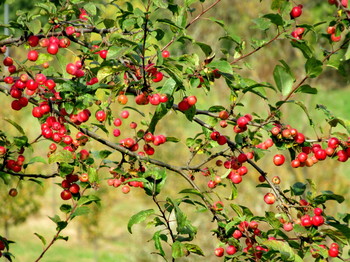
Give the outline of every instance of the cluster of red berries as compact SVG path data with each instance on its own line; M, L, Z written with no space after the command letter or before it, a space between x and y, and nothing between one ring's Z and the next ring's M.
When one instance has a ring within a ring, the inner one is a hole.
M84 77L85 75L85 73L83 69L83 65L82 61L79 60L74 63L68 63L66 66L66 72L69 74L78 78ZM87 82L87 84L90 83L95 83L93 82ZM95 79L94 81L96 81Z
M189 97L185 97L181 100L183 101L180 101L178 105L178 109L181 111L185 111L189 109L197 103L197 99L196 96L187 96Z
M25 158L22 154L18 155L17 160L11 159L7 159L6 162L6 168L13 171L17 173L21 171L23 165L25 160Z
M168 100L168 96L165 94L157 94L159 93L149 94L141 93L135 97L135 100L136 104L141 105L146 105L150 103L150 104L154 105L158 105L161 103L166 103Z
M53 96L50 99L52 100L61 99L60 94L55 91L56 83L51 79L47 79L44 74L37 74L34 79L29 79L29 76L26 74L21 74L19 79L15 80L12 76L5 77L4 82L8 84L12 84L10 91L10 96L16 99L11 104L12 109L17 111L28 105L28 98L22 95L24 90L25 90L26 95L31 96L37 93L44 93L51 92ZM46 113L42 112L37 108L37 115L42 115L35 117L40 117ZM47 112L47 107L43 111Z
M245 238L245 242L246 246L242 249L242 252L247 253L251 251L253 253L254 257L261 258L263 254L263 252L267 252L269 250L259 245L254 245L258 243L257 242L255 238L256 236L260 236L262 232L258 228L259 225L257 221L241 221L237 226L232 235L232 237L238 240L242 238ZM238 249L235 245L230 244L226 247L226 251L227 255L232 255L236 253ZM224 254L224 249L221 247L215 249L215 255L221 258Z
M241 133L247 130L247 127L250 121L252 121L252 116L249 114L245 114L247 115L242 116L237 119L236 124L233 129L236 134Z
M62 186L63 190L61 193L61 198L64 200L68 200L72 198L72 196L77 195L78 195L80 191L80 186L75 182L79 181L79 176L75 174L70 174L65 177L65 178L61 183L61 188Z
M115 171L113 167L111 167L110 170L110 172L113 176L114 177L107 180L107 184L110 186L117 187L115 188L122 186L121 189L121 191L125 194L129 193L131 189L130 187L135 187L143 188L144 186L143 182L139 181L129 181L129 182L127 181L131 179L134 177L124 177L123 175L119 174ZM143 168L139 169L143 172L146 170ZM136 172L139 170L135 170Z

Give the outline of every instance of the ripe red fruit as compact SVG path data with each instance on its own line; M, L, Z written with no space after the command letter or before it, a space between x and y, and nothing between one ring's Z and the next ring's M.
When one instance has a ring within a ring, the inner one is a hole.
M227 143L227 139L226 136L222 135L220 135L217 141L219 145L223 145Z
M236 230L234 231L232 236L236 239L240 239L243 235L243 234L240 230Z
M154 82L160 82L163 78L163 73L159 72L157 72L154 74L154 78L151 80Z
M96 119L100 122L101 122L105 121L106 117L106 115L105 111L101 110L100 110L96 112L95 115Z
M0 155L4 155L5 154L7 150L4 146L0 146Z
M107 58L108 50L102 50L99 52L99 56L103 59L106 59Z
M69 191L73 194L75 194L79 193L80 189L79 185L75 183L73 184L69 187Z
M297 168L300 167L300 163L301 164L299 160L297 159L293 160L292 159L291 165L293 168Z
M30 46L33 47L37 46L39 42L39 38L36 36L33 35L29 37L27 41Z
M328 34L334 34L336 30L336 27L334 26L328 26L327 31Z
M125 119L127 119L129 116L129 111L125 110L121 112L121 117Z
M319 215L314 215L316 216L312 217L312 224L317 227L323 225L324 223L324 219L323 217Z
M339 254L339 249L335 248L330 248L328 251L328 255L331 257L337 257Z
M276 198L274 194L272 193L267 193L266 195L265 193L264 199L265 203L270 204L270 205L274 203L275 203Z
M75 75L77 71L78 70L76 65L72 63L70 63L66 65L66 72L72 75Z
M228 255L233 255L237 252L237 248L235 246L231 245L229 245L228 247L227 245L226 252Z
M62 38L58 41L60 42L58 43L60 48L66 48L70 46L70 40L67 38Z
M324 149L320 149L318 150L314 153L314 154L317 160L322 160L326 159L327 155L326 151Z
M334 42L339 42L341 39L341 35L337 36L336 35L334 32L332 35L331 33L331 40Z
M163 58L168 58L170 56L170 52L166 50L165 49L162 53Z
M281 166L285 161L285 159L284 155L280 154L276 154L273 159L273 163L277 166Z
M9 195L12 197L16 197L18 193L17 189L15 188L11 188L9 192Z
M222 257L224 254L224 248L220 247L219 247L215 249L214 252L215 256L220 257Z
M288 232L293 230L293 224L289 222L290 223L287 223L283 224L283 229Z
M6 57L3 61L3 63L5 66L9 66L13 65L13 61L11 57Z
M231 180L234 184L238 184L242 182L242 176L238 174L234 174L231 176Z
M323 210L320 208L315 208L313 211L315 215L319 216L322 215Z
M16 73L17 69L15 65L10 65L8 68L9 73L12 74Z
M37 51L36 50L33 50L29 51L27 56L28 60L32 61L36 61L37 60L39 55Z
M187 99L185 99L181 101L178 105L179 110L181 111L185 111L189 109L191 107L188 103Z
M196 96L188 96L187 99L187 103L191 106L195 105L197 103L197 99Z
M66 27L65 31L67 35L73 35L75 32L75 28L73 26L70 26Z
M49 54L56 55L58 52L59 48L58 43L50 43L48 47L47 46L47 51Z
M122 125L122 120L120 118L116 118L113 123L116 127L117 125L117 127Z
M305 215L301 217L301 225L305 227L309 227L313 225L312 223L312 219L309 215Z
M67 189L63 190L61 193L61 197L63 200L67 200L71 199L72 195L70 191Z
M215 188L217 184L212 180L209 180L207 186L210 188Z
M237 119L237 123L238 127L242 128L246 127L249 121L245 116L241 116L243 117L240 117Z
M119 137L121 133L122 132L118 129L115 129L113 130L113 134L115 137Z
M126 194L130 192L130 187L127 185L126 185L121 188L121 189L124 194Z
M302 5L298 5L298 6L293 7L290 13L291 17L291 18L295 18L299 17L302 13L302 7L303 7Z

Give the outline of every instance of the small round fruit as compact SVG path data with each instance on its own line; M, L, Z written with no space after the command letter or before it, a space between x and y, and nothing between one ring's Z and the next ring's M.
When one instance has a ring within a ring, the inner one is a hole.
M18 193L17 189L15 188L11 188L9 192L9 195L12 197L16 197Z
M37 51L36 50L33 50L29 51L27 56L28 60L32 61L36 61L37 60L39 55Z
M105 111L101 110L97 111L95 114L96 120L99 120L97 121L101 122L105 121L106 117L106 115Z
M83 173L79 176L79 180L82 182L88 182L89 178L88 174L87 173Z
M164 50L162 53L163 58L167 58L170 57L170 52L168 50Z
M290 14L292 18L296 18L300 16L302 13L302 5L298 5L298 6L293 7L290 13Z
M264 197L265 204L266 203L270 205L275 203L276 198L274 194L272 193L267 193Z
M328 255L331 257L337 257L339 254L339 249L335 248L330 248L328 251Z
M130 192L130 187L127 185L126 185L121 188L121 189L124 194L126 194Z
M227 245L226 252L228 255L233 255L237 252L237 248L235 246L231 245L229 245L228 247Z
M155 77L151 80L154 82L160 82L163 78L163 73L162 72L158 72L153 76Z
M73 184L69 187L69 191L73 194L75 194L79 193L80 189L79 185L74 183L75 184Z
M339 42L341 39L341 35L337 36L336 35L334 32L332 35L331 33L331 40L334 42Z
M273 163L277 166L279 166L283 165L284 161L285 163L285 159L284 155L280 154L276 154L273 159Z
M224 254L224 248L220 247L219 247L215 249L214 252L215 256L220 257L222 257Z
M61 193L61 198L64 200L68 200L72 198L72 196L71 192L67 189L65 191L64 189Z
M246 117L242 116L243 117L239 117L237 120L237 123L238 127L242 128L246 127L249 122L249 121Z
M293 230L293 224L289 222L290 223L287 223L283 224L283 229L288 232Z

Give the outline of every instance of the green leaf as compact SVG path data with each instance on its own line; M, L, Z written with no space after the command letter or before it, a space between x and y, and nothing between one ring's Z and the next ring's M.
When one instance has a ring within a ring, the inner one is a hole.
M318 76L322 73L323 68L322 67L323 65L321 61L316 59L317 58L312 57L308 59L305 65L305 69L306 73L310 78L314 78Z
M84 5L84 8L90 15L95 16L97 11L96 9L96 5L93 3L88 3Z
M192 121L194 117L196 114L196 108L194 104L193 106L192 106L187 110L184 112L186 117L189 121Z
M232 200L236 199L238 195L238 191L236 186L233 184L232 183L232 188L230 196L228 200Z
M267 241L263 241L261 244L266 246L271 250L276 251L280 254L282 261L288 261L303 262L302 258L301 258L296 254L295 254L293 250L289 245L290 244L281 241L273 240L265 240Z
M25 135L25 133L22 127L12 120L7 118L5 118L3 119L12 125L23 135Z
M297 94L297 92L304 93L313 94L317 94L317 92L318 92L316 88L310 87L312 86L305 84L307 85L303 85L299 87L296 91Z
M168 4L166 3L162 0L153 0L153 2L152 0L153 4L160 8L168 8Z
M281 222L276 218L275 213L271 212L265 212L265 216L268 223L275 229L279 229L281 226Z
M313 126L314 124L312 119L309 114L307 107L305 106L303 102L299 101L294 101L294 103L302 108L302 109L305 113L309 121L310 126Z
M65 213L70 213L72 209L72 206L67 204L63 204L60 206L60 210Z
M89 166L88 171L89 180L91 183L98 182L99 180L98 174L96 168L90 167Z
M230 206L235 212L236 213L238 217L243 217L244 214L243 213L242 209L239 205L231 203Z
M60 221L56 223L57 225L56 231L57 230L58 231L62 230L67 227L68 223L65 221Z
M131 217L128 223L127 227L129 232L132 234L132 229L131 231L132 226L141 222L142 222L148 218L149 216L154 214L156 212L152 209L148 209L139 212Z
M32 158L31 158L29 162L28 161L27 165L40 162L40 163L47 164L47 163L46 159L40 156L36 156Z
M190 188L191 189L184 189L179 192L179 194L194 194L201 197L203 196L198 190Z
M73 213L72 212L71 219L73 219L75 217L85 215L90 213L90 208L86 206L81 206L77 208L76 209Z
M165 236L164 235L160 233L164 230L160 230L156 232L155 232L152 238L154 240L155 248L159 251L160 255L164 257L165 255L165 253L162 247L161 242L161 236Z
M34 19L36 20L33 20L28 23L26 23L27 26L29 30L30 31L35 35L39 33L41 29L42 28L41 23L39 19Z
M232 75L233 74L233 70L232 67L229 62L224 60L219 60L221 61L214 61L208 64L207 66L208 68L217 69L221 72L219 73L224 73Z
M204 43L200 42L195 42L196 45L198 45L207 57L212 53L212 48L208 45Z
M66 150L62 150L54 153L49 156L49 164L56 163L56 162L61 163L65 162L70 163L74 161L73 156L72 158L72 153Z
M172 257L176 259L176 258L180 258L184 256L185 256L185 250L186 250L184 246L185 245L178 241L175 241L172 245Z
M141 111L134 107L128 106L124 106L123 109L129 109L134 111L138 113L143 117L145 117L145 116L144 112Z
M303 195L306 189L306 184L299 182L295 183L291 188L291 189L294 195L298 196Z
M283 67L279 65L276 65L276 66L273 73L274 79L277 86L278 90L282 92L282 95L286 96L287 95L291 92L293 85L294 79L287 70Z
M14 137L14 144L18 147L23 147L28 146L28 137L24 136L17 136L19 137Z
M350 229L348 225L344 224L337 223L333 222L328 222L327 224L339 230L339 232L341 232L346 238L348 242L349 245L350 243Z
M63 236L59 236L55 239L60 240L68 241L69 237L68 236L64 237Z
M334 194L333 192L329 191L322 191L322 194L315 197L313 200L316 205L319 205L325 203L326 201L333 200L338 201L336 202L340 203L344 202L345 198L341 195Z
M266 18L261 17L259 18L253 19L253 22L257 25L255 26L253 27L264 31L270 28L271 24L270 20Z
M46 241L44 237L37 233L34 233L34 235L36 235L41 241L44 246L46 246Z
M304 42L298 41L291 41L291 43L294 48L298 48L303 54L306 59L310 59L308 58L312 57L313 53L309 46Z
M130 51L133 47L117 46L112 46L112 47L108 49L107 58L108 59L118 59L126 53ZM103 71L101 71L100 75L103 79L104 78L104 74L106 74L109 72L115 71L112 69L114 68L107 67L106 69L105 67L105 72Z
M183 243L187 251L189 251L191 253L198 254L196 255L204 256L204 254L201 248L198 246L194 244L188 243Z
M88 205L92 203L94 203L99 204L100 200L100 198L95 195L90 195L86 196L81 196L81 197L78 201L78 205Z
M108 158L109 155L113 153L114 152L112 152L108 150L102 150L98 152L98 157L102 159L104 159Z
M262 17L269 19L271 22L272 23L278 26L283 26L284 22L283 17L282 19L281 15L277 14L267 14Z

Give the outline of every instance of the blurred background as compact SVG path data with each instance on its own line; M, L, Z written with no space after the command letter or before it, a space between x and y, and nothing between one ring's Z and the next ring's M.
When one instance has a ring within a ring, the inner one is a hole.
M91 214L76 218L63 232L63 236L69 236L69 242L59 241L47 252L42 262L66 262L70 261L89 262L134 262L163 261L155 255L150 254L155 250L151 240L154 229L146 226L147 222L134 226L132 235L127 232L127 222L132 215L142 210L156 207L149 197L140 189L133 188L129 194L122 194L120 188L112 188L102 183L96 193L102 199L100 207L94 206ZM11 246L11 251L17 256L13 261L30 262L37 258L43 247L35 233L42 235L49 241L55 232L55 225L47 216L64 215L58 210L62 202L59 196L61 189L54 183L61 183L59 178L53 181L44 181L44 188L32 182L22 183L15 179L7 186L0 180L0 194L3 203L0 207L0 234L17 242ZM296 95L293 99L303 101L309 109L310 116L319 124L314 130L309 125L305 113L298 107L292 104L283 107L283 120L311 138L328 134L329 128L322 112L315 109L316 104L323 104L338 117L348 118L350 110L349 95L349 71L345 68L346 75L341 75L330 67L325 69L321 77L307 83L318 89L318 96L304 94ZM311 169L305 168L292 169L287 163L282 167L276 169L269 156L258 162L260 166L271 176L278 175L282 179L281 187L288 186L298 181L305 182L307 178L316 181L319 190L330 190L337 194L344 195L347 200L342 205L329 201L325 212L330 216L349 211L350 185L349 164L339 163L335 160L320 162ZM304 75L304 59L301 52L291 48L289 40L279 40L240 63L240 73L244 76L253 78L258 82L273 82L272 72L279 59L285 60L291 67L297 79ZM253 20L269 10L270 1L246 1L230 0L221 2L205 16L223 20L228 26L230 33L238 35L247 41L247 47L251 37L258 39L266 37L264 33L254 28ZM199 212L190 207L183 207L189 218L198 229L198 234L195 241L204 251L206 258L198 257L194 255L178 261L214 261L213 250L219 243L210 231L215 228L209 212ZM233 202L250 207L256 215L263 215L268 208L263 202L263 197L267 190L263 188L256 189L259 175L251 169L238 186L238 198ZM29 107L24 109L26 113L12 111L10 107L11 100L2 94L1 99L3 106L0 112L0 126L15 136L19 132L3 119L9 117L21 125L30 139L34 140L40 132L40 126L37 120L28 116L32 113ZM210 44L219 57L221 47L230 48L231 43L217 40L224 33L220 26L203 18L190 28L190 33L196 40ZM157 129L157 133L180 138L194 137L201 129L192 126L183 115L170 112ZM229 92L223 81L216 81L209 96L199 89L191 91L198 97L198 109L214 105L229 106ZM299 1L304 5L302 23L321 21L335 10L324 0ZM180 142L163 145L154 156L172 164L179 162L185 163L190 155L185 144ZM169 173L167 183L159 199L165 199L168 195L175 198L180 190L189 187L184 180L175 174ZM237 110L246 113L256 112L260 115L266 115L268 106L260 98L249 95L241 98L245 106ZM7 0L10 20L16 18L16 11L34 8L35 1ZM185 52L203 53L198 49L176 43L168 49L172 55L179 55ZM33 156L47 156L49 142L41 141L35 148ZM40 163L33 167L29 166L28 171L47 174L56 170L54 164L49 171L46 165ZM25 53L16 48L10 48L10 56L23 61ZM330 47L326 39L318 39L317 47L321 50ZM8 195L8 190L18 185L19 195L13 199ZM196 181L202 188L206 187L207 179L197 174ZM230 192L227 188L217 188L218 193L229 198ZM88 149L94 151L101 149L99 145L90 142ZM104 179L111 177L107 169L99 174ZM4 22L4 5L0 5L0 20ZM113 111L117 117L122 105L115 105ZM139 117L135 112L131 112L130 123ZM196 15L202 7L198 4L193 11L192 16ZM316 29L325 31L328 25L324 24ZM316 42L310 33L305 39ZM273 148L268 154L273 155L278 151ZM117 152L109 158L119 157ZM145 106L145 110L152 110L152 107ZM107 16L113 14L113 10L109 10ZM126 1L117 1L121 6ZM339 132L345 132L344 128L339 128ZM207 166L214 167L215 161ZM224 175L225 169L218 172ZM116 139L110 134L110 140ZM206 6L212 2L207 1Z

